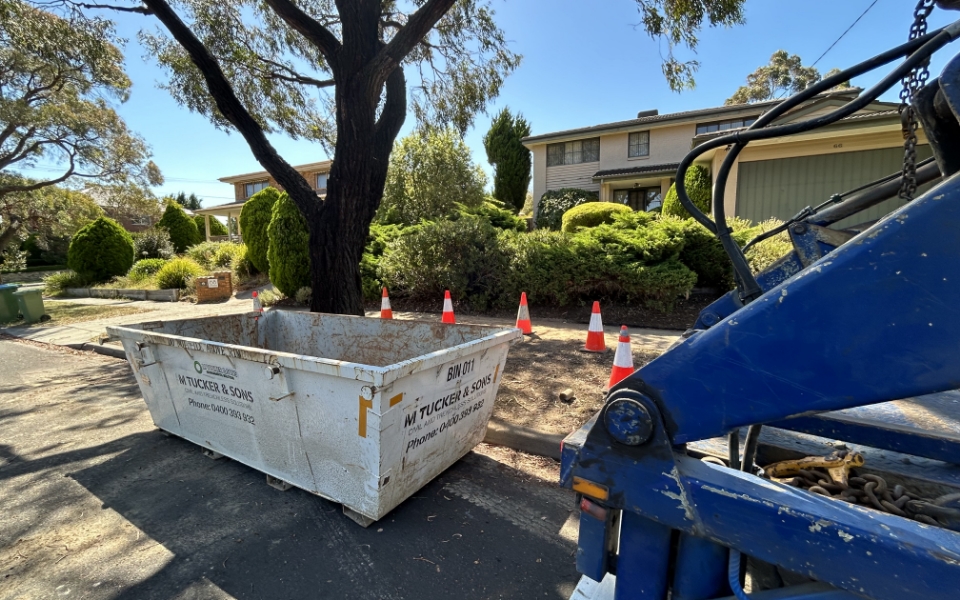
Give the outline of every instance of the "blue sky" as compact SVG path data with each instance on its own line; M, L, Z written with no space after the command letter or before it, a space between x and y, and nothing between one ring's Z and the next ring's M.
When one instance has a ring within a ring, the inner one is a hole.
M702 30L696 56L681 48L678 57L701 61L696 90L672 93L661 73L661 54L667 48L634 26L639 20L634 0L491 0L513 50L523 55L523 63L508 79L486 115L480 114L465 139L476 161L490 173L481 141L493 114L505 105L524 114L536 134L633 118L639 110L655 108L664 113L721 105L756 67L767 62L772 53L780 48L801 56L807 65L821 55L874 0L747 0L745 26ZM130 101L117 108L130 127L146 138L167 182L155 190L159 196L180 191L197 193L208 207L233 200L231 186L216 181L218 177L261 169L241 136L218 131L205 119L177 105L169 94L156 86L165 76L135 41L139 27L155 28L152 18L128 15L120 17L120 33L131 41L126 48L128 71L134 84ZM906 40L915 3L911 0L877 0L871 10L816 66L822 71L851 65ZM328 158L318 144L275 136L271 140L285 158L294 165ZM959 13L933 12L931 27L943 25ZM936 57L930 71L935 76L952 53L947 48ZM853 81L854 85L867 87L879 77L873 74ZM401 136L412 130L413 118L409 115ZM883 99L896 100L896 91Z

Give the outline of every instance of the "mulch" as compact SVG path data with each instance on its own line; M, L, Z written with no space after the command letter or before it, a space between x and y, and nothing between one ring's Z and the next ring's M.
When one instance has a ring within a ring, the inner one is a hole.
M601 303L602 317L605 325L626 325L633 328L651 328L683 331L691 327L702 310L716 299L716 295L695 294L686 299L679 299L671 313L663 313L658 310L631 304ZM532 318L554 319L575 323L589 323L593 303L564 307L532 305L530 311ZM435 303L428 303L397 298L390 298L393 311L432 312L440 313L442 308L442 297ZM473 311L453 303L457 316L482 316L511 319L516 317L516 310L493 309L485 311ZM367 303L367 310L379 310L381 304L377 301Z

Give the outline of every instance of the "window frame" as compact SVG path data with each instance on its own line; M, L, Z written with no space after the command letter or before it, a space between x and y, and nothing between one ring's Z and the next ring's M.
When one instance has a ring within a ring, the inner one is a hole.
M628 147L627 158L648 158L650 154L651 138L649 129L644 131L630 132L628 135ZM641 141L641 136L645 134L646 140L645 142ZM646 152L641 151L645 145ZM635 135L637 139L636 143L634 143L634 139Z
M600 162L600 138L598 136L589 138L547 144L547 167L562 166Z
M716 133L722 131L728 131L750 126L759 118L759 114L754 116L744 117L697 123L695 127L695 135L701 135L711 133Z
M270 186L269 180L257 180L259 181L248 182L244 183L244 200L249 199L253 195L266 188ZM256 189L251 193L247 193L251 186L256 186L262 184L264 185L258 189Z
M329 179L329 173L316 173L315 183L316 189L318 193L322 190L326 190ZM320 185L320 179L323 178L323 186Z

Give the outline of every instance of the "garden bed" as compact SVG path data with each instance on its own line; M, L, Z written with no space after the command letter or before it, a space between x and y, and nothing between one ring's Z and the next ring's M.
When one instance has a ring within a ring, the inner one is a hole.
M717 299L717 294L697 294L685 299L679 299L671 312L667 313L633 304L603 303L601 307L603 322L607 325L625 325L633 327L676 330L681 331L688 329L694 324L701 310ZM552 319L575 323L589 324L592 305L586 304L562 307L540 305L530 306L531 317L535 323L537 319ZM391 299L392 308L396 311L427 312L440 314L442 307L442 296L439 296L437 302L429 304L422 302L412 302L401 299ZM455 305L455 314L465 316L485 316L501 318L516 318L517 309L493 309L485 311L471 311ZM365 307L369 310L379 310L380 306L379 302L371 302Z

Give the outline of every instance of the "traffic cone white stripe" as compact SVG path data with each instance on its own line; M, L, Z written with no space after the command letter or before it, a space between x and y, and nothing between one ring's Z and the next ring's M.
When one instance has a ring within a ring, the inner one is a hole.
M607 350L600 311L599 301L595 301L592 309L585 346L582 350L590 352L606 352Z

